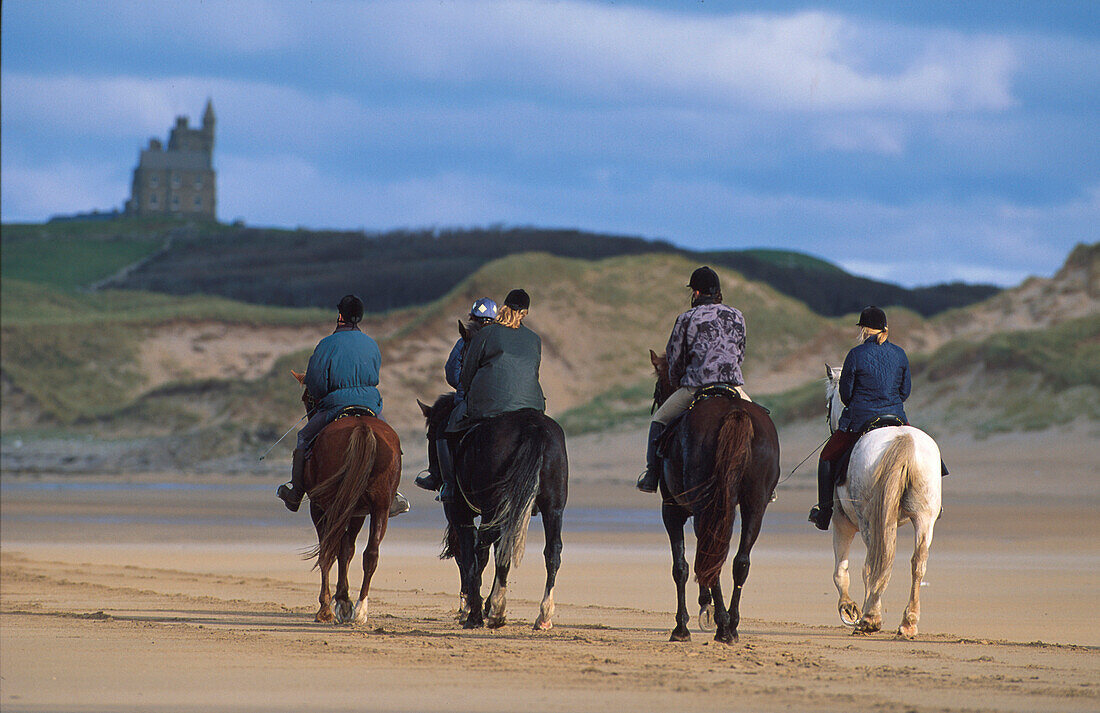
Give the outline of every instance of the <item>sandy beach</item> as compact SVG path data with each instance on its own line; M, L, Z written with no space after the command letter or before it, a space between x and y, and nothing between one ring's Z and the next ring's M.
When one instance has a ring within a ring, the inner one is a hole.
M933 542L918 638L908 641L893 638L907 596L912 529L902 528L882 634L853 637L837 618L830 538L804 522L813 495L808 465L780 486L778 501L769 508L743 600L739 643L720 646L694 624L691 643L668 643L675 605L669 554L656 499L634 492L631 483L641 435L633 432L571 439L571 490L553 631L531 630L543 584L540 521L534 520L525 560L510 580L507 627L464 632L455 622L458 579L454 563L437 559L443 520L438 504L411 485L421 444L408 444L403 487L415 509L392 521L372 589L369 623L362 627L314 624L318 577L297 554L314 542L307 514L289 515L273 496L271 478L158 474L95 477L3 475L0 491L0 706L5 711L292 711L310 706L323 710L438 711L474 708L491 711L718 710L1094 711L1100 708L1100 628L1094 612L1100 598L1099 449L1095 435L1079 429L975 441L962 438L940 444L954 474L945 481L945 511ZM818 441L817 428L783 432L785 475ZM853 567L863 559L857 544Z

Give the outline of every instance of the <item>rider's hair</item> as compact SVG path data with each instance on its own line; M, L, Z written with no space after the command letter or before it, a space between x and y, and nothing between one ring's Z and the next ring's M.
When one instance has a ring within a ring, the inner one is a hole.
M694 307L706 304L721 304L723 300L722 292L718 290L710 294L703 294L701 293L694 295L691 301L691 306Z
M881 330L865 327L860 327L860 333L858 343L862 344L865 341L872 336L875 336L877 344L883 344L888 338L888 327Z
M506 305L501 305L498 311L496 322L510 328L517 329L521 324L524 318L528 314L528 310L516 310Z

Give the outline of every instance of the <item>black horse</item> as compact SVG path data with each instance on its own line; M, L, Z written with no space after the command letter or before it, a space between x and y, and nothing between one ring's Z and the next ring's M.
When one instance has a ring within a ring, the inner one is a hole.
M533 626L537 630L551 629L554 610L553 589L560 564L562 519L567 497L568 465L563 431L555 421L537 410L521 410L486 419L468 431L459 443L453 465L460 493L452 502L443 503L448 525L442 557L455 556L461 579L460 617L465 628L488 627L499 627L505 624L505 598L508 574L512 565L518 565L524 553L527 531L534 507L542 517L546 542L544 550L547 576L540 612ZM435 443L442 435L454 405L454 394L440 396L432 407L417 401L427 420L429 461L436 463ZM484 606L481 595L481 578L489 559L489 545L495 545L496 572L492 591ZM475 526L474 519L480 515L480 526Z
M670 641L690 641L685 591L689 570L685 555L684 524L692 516L697 540L695 571L700 590L701 618L713 610L717 641L732 643L738 639L739 599L749 571L751 550L759 534L764 513L779 479L779 443L776 429L765 408L732 395L704 399L686 413L667 436L660 483L663 520L670 539L678 601L675 630L671 633ZM733 566L733 591L728 611L725 607L718 576L728 556L737 506L741 514L741 538ZM665 357L649 352L657 374L655 401L659 407L673 392Z

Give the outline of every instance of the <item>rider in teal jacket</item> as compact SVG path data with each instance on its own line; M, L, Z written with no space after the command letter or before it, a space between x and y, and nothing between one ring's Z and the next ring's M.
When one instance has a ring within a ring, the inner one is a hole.
M314 439L346 408L355 406L369 409L377 416L381 417L382 399L378 387L380 377L381 353L376 341L361 331L358 325L364 313L364 305L358 297L349 294L339 302L337 326L333 333L320 341L310 358L304 382L314 404L309 420L298 433L292 464L292 480L277 489L277 495L292 512L296 512L305 493L303 479L306 455ZM402 512L408 509L406 501L404 509L396 508ZM399 495L396 504L405 499Z

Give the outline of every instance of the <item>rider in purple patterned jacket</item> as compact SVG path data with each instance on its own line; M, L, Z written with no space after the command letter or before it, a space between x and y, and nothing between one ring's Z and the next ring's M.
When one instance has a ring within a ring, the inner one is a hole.
M745 321L741 311L723 304L719 278L711 268L703 266L693 272L688 286L692 288L691 309L678 316L666 348L670 380L678 388L661 406L653 416L647 444L646 470L638 479L637 488L644 492L656 492L659 479L657 444L666 426L690 406L697 392L704 386L723 384L735 387L743 398L750 400L742 387L744 382L741 369L746 341Z

